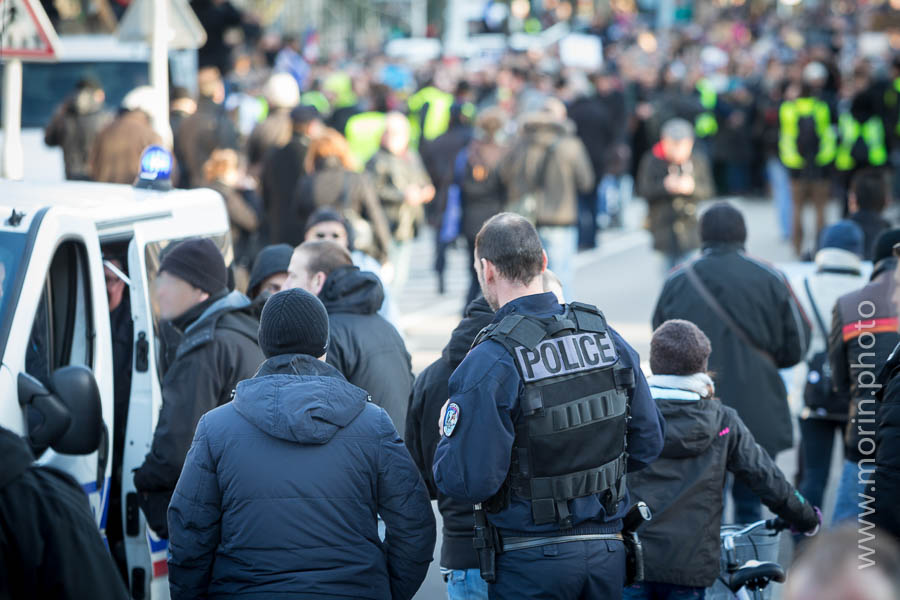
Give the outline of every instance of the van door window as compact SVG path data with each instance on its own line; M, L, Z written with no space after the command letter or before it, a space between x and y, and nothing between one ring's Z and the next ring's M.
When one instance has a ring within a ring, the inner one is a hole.
M83 365L93 369L94 329L92 319L92 300L88 281L87 256L84 244L74 241L62 242L57 250L51 263L38 306L26 355L26 371L48 386L51 373L62 366L73 365Z

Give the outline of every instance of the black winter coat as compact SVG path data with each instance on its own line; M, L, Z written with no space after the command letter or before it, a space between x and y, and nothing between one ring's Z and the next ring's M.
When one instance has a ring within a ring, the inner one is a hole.
M294 135L288 144L283 147L269 150L264 156L262 162L261 185L264 209L268 228L268 244L287 243L296 244L302 242L305 221L296 219L294 212L294 197L298 182L305 173L304 163L311 140L307 136Z
M812 530L818 522L813 509L792 487L767 453L759 446L736 412L714 399L667 399L669 395L684 397L684 392L675 389L675 394L665 394L656 401L666 423L665 443L661 456L645 469L627 476L628 487L634 501L645 501L653 513L653 519L641 527L639 533L645 552L645 577L647 581L697 587L710 587L715 581L720 569L720 548L719 535L723 509L722 490L725 484L726 471L730 472L752 489L773 512L805 530Z
M89 598L99 600L125 599L129 596L117 569L101 538L84 491L70 476L58 470L34 465L31 452L24 440L11 431L0 427L0 520L0 598L12 599L52 598L61 600Z
M411 368L411 358L399 333L392 325L377 313L383 302L384 293L376 274L360 271L355 265L335 269L328 277L319 295L329 315L330 337L326 360L343 374L349 382L369 392L373 402L386 410L402 438L404 434L408 405L414 379Z
M794 366L806 356L811 334L811 326L783 275L772 267L745 254L739 245L714 245L706 248L702 256L693 263L696 272L711 293L750 339L773 358L774 362L743 342L709 307L689 281L682 266L669 276L659 297L652 321L654 329L668 319L684 319L694 323L711 339L712 353L709 360L709 370L717 375L717 390L725 403L736 410L759 444L773 455L792 446L792 421L787 401L787 392L778 370Z
M871 517L874 523L893 536L895 540L900 540L900 463L900 346L893 351L879 382L885 386L876 406L875 425L875 453L874 492L870 492L875 498L875 512Z
M205 312L186 328L172 362L162 380L162 404L150 451L141 466L135 471L134 480L149 526L163 538L167 538L166 510L179 477L199 419L206 412L228 402L238 382L252 377L264 359L257 342L258 323L250 314L250 303L243 295L233 292L208 306Z
M171 506L170 579L173 600L213 597L220 598L410 599L424 580L435 544L435 522L424 486L407 451L385 412L367 401L367 392L348 383L334 368L309 356L283 355L267 359L256 376L238 385L234 401L202 417ZM386 524L385 541L379 540L377 514Z
M478 560L472 544L474 526L472 505L452 499L439 492L434 483L432 468L435 450L439 440L438 424L441 409L449 397L449 378L465 357L479 331L492 321L494 313L483 297L480 296L467 306L464 318L452 333L450 342L443 348L442 356L419 374L414 385L406 426L406 444L424 479L432 498L438 500L438 506L443 518L443 538L441 550L441 567L456 570L479 568Z

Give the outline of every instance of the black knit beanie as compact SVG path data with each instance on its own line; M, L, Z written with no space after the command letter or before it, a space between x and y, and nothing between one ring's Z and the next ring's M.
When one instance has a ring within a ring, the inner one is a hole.
M215 243L206 237L186 240L177 244L164 254L159 272L165 271L179 278L193 286L210 294L216 294L228 288L228 272L223 257Z
M271 296L266 302L261 315L258 338L260 347L267 358L285 354L303 354L318 358L326 353L329 336L329 324L326 309L319 299L310 293L298 288L279 292Z
M267 246L260 251L255 260L249 277L248 294L252 299L258 295L258 289L269 277L281 273L287 273L294 249L293 247L287 244L276 244Z
M873 247L873 263L877 263L885 259L893 256L893 245L900 243L900 228L892 228L884 231L877 237Z
M707 336L694 324L688 321L676 319L663 322L653 333L650 348L650 367L654 375L690 375L698 373L705 373L708 369L708 359L711 352L711 345Z

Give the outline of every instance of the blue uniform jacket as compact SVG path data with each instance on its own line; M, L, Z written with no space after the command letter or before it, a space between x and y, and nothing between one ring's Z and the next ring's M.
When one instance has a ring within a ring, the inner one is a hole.
M451 435L440 440L435 455L433 469L436 486L445 495L473 504L485 501L499 490L508 473L515 435L514 424L520 416L519 399L523 394L524 387L512 356L496 341L486 341L473 348L451 377L449 384L450 401L459 407L458 421ZM621 363L633 367L636 383L631 400L631 419L627 433L628 471L640 470L655 460L663 449L665 423L653 400L640 366L639 355L611 327L609 331ZM583 532L610 533L621 529L621 518L631 506L627 492L615 515L606 515L599 494L568 501L576 529ZM493 525L506 532L533 533L552 532L559 528L554 524L535 526L529 500L513 495L508 509L488 516ZM503 306L495 315L494 322L515 313L547 318L564 310L551 292L519 298Z

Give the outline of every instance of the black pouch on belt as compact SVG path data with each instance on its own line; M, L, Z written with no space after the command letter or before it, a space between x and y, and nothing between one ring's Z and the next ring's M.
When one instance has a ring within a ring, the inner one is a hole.
M623 527L622 534L626 552L626 587L644 580L644 564L643 547L636 530L645 522L650 520L652 516L649 507L643 502L637 502L623 518Z

